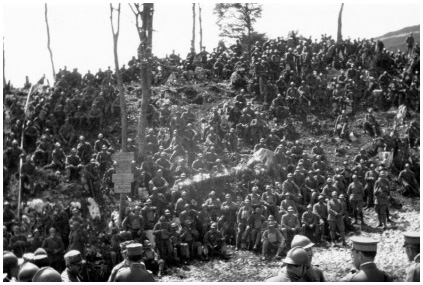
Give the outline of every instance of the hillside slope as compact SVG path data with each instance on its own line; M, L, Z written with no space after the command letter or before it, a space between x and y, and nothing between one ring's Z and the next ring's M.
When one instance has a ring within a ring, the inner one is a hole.
M387 33L375 39L379 39L385 44L385 48L391 51L395 51L399 49L402 51L406 51L407 50L406 43L405 44L406 39L412 32L416 43L420 43L420 25L414 25L416 26L412 26L401 29L397 31Z

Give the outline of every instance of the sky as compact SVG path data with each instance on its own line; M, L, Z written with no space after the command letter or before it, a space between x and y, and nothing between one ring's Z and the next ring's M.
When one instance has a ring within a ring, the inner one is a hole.
M51 44L56 72L65 65L69 71L76 67L80 73L84 74L89 70L95 74L99 68L106 69L110 65L114 70L113 43L110 20L110 7L108 3L85 1L59 2L48 2L48 17L50 29ZM44 14L44 3L40 1L18 1L3 1L2 10L3 17L2 34L4 39L5 69L6 80L10 80L15 87L22 86L28 74L30 82L34 83L45 74L52 83L52 70L47 45L47 35ZM255 26L256 31L265 33L271 38L286 37L289 30L297 30L305 37L319 38L323 32L336 38L337 24L340 2L330 1L289 1L282 2L262 1L263 9L262 18L258 20ZM359 1L345 1L343 16L343 38L371 38L409 26L420 24L420 3L416 1L381 1L377 0ZM161 57L171 53L173 49L185 57L190 47L192 32L192 4L188 1L160 1L155 3L155 11L153 21L153 53ZM119 61L120 65L126 64L136 53L139 41L135 26L135 18L128 5L124 2L121 7L121 23L118 47ZM215 2L202 2L203 44L209 52L215 47L220 39L213 9ZM199 35L197 18L196 48L199 49Z

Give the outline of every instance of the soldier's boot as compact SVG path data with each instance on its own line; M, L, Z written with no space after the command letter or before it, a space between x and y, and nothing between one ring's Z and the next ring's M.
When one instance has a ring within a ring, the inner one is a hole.
M345 240L345 232L341 232L340 235L341 235L342 243L343 246L347 246L347 244Z
M361 221L361 225L366 225L364 221L364 215L363 211L361 211L360 216Z
M277 251L277 253L275 257L278 261L279 260L283 258L282 257L284 253L284 249L283 247L279 247Z
M163 272L164 266L164 262L161 258L158 262L159 266L158 277L162 277L161 276Z
M387 206L386 211L387 222L392 223L392 220L388 217L390 216L389 209Z
M358 224L358 220L357 216L358 216L357 210L353 210L354 220L353 224Z
M332 247L335 247L336 246L335 239L336 235L335 232L330 232L331 243Z
M378 215L378 220L379 222L378 227L382 227L382 221L379 214Z

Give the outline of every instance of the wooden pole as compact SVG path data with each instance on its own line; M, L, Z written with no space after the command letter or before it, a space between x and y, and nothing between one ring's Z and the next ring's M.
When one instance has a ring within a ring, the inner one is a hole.
M22 194L21 195L22 185L22 168L23 160L21 156L19 166L19 183L18 196L17 215L18 221L20 221L21 202L21 198ZM28 107L29 101L33 87L34 86L31 86L28 92L27 98L24 110L25 115L22 121L21 143L21 149L23 149L24 137L25 120Z
M193 22L192 36L191 47L194 52L195 50L195 15L196 17L195 12L195 3L193 3L192 6Z
M203 38L202 25L202 11L200 3L196 4L198 5L199 15L199 30L200 40L199 38L200 51L201 53L203 46L203 40L202 42Z
M341 6L338 19L338 23L337 38L337 44L339 44L343 42L342 37L342 15L344 3L342 3Z
M52 68L53 76L53 82L55 82L56 78L56 76L54 64L52 51L50 45L50 36L48 20L47 14L48 10L47 7L47 3L45 3L45 19L47 31L47 37L48 41L47 42L47 46L50 56Z

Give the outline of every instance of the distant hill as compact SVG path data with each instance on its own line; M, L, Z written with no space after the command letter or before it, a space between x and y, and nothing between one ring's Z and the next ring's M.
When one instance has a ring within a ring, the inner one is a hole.
M391 51L395 51L399 49L402 51L406 51L407 50L405 42L407 37L412 33L415 40L415 42L420 44L420 25L416 25L414 26L408 27L398 30L399 31L390 32L384 35L377 38L375 39L380 39L384 44L386 49L390 50Z

